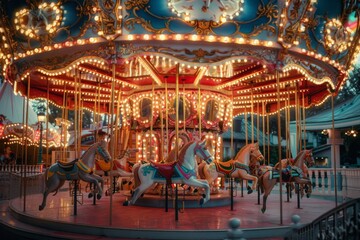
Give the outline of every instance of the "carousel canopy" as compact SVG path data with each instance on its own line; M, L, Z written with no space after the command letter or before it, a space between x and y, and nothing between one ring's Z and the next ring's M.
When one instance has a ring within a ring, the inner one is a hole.
M334 118L333 113L331 109L319 113L315 116L309 117L305 119L306 130L316 130L331 129L334 120L334 127L337 129L349 128L360 125L360 114L359 110L360 102L360 95L358 95L349 100L334 108ZM292 132L296 132L296 123L292 121L290 124L290 128Z
M346 79L359 51L359 3L355 0L243 0L239 1L227 0L121 0L59 0L55 1L37 0L1 0L0 56L3 76L14 86L14 91L33 98L45 98L62 107L74 107L80 98L82 107L104 112L109 111L109 107L135 94L166 89L170 91L179 83L181 88L195 94L198 89L231 99L232 116L246 112L265 114L273 113L282 108L296 105L308 107L314 104L321 104L330 94L338 92Z

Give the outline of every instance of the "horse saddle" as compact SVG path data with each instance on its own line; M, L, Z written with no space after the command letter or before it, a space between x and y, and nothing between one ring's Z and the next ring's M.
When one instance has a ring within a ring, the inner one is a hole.
M72 171L75 165L78 161L80 159L76 159L70 162L65 162L57 161L58 166L65 171Z
M282 178L283 181L286 182L290 182L292 177L302 177L301 172L298 171L298 168L294 168L294 167L289 166L286 168L281 170ZM271 172L270 179L276 179L280 178L280 171L278 170L272 170Z
M228 177L237 169L242 169L248 172L247 173L251 172L250 171L248 166L235 161L229 161L225 162L215 162L215 165L217 172L223 173L224 175Z
M176 161L171 163L158 163L151 161L150 160L150 165L156 169L160 175L166 179L167 186L171 184L171 178L173 175L175 170L175 166L177 163Z
M111 162L107 162L100 160L98 160L96 159L95 163L97 167L98 167L105 172L107 172L111 170Z

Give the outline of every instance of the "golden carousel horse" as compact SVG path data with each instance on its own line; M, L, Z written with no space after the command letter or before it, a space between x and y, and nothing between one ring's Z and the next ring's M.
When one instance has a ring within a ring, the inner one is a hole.
M214 182L218 177L237 178L243 179L248 181L249 180L253 181L252 187L248 189L248 194L252 193L256 189L257 185L258 179L255 175L251 175L249 167L250 162L255 161L259 161L264 158L259 149L258 143L254 143L252 144L248 144L241 148L233 160L230 160L226 162L214 162L208 165L201 163L199 166L199 173L202 178L206 179L210 184Z

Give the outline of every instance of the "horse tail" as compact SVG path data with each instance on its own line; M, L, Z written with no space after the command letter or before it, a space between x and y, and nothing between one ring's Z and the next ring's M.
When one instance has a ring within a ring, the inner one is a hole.
M198 165L198 173L200 178L202 179L206 179L206 176L204 172L205 167L205 163L202 163Z
M139 163L137 164L135 164L132 169L134 177L135 183L135 184L134 188L138 187L141 183L139 176L139 171L141 164Z

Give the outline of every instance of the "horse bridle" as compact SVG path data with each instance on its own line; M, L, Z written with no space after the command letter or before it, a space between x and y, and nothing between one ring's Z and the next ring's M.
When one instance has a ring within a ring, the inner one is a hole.
M257 155L254 154L255 151L259 149L251 149L251 154L250 152L251 157L255 159L257 161L261 161L259 160L263 159L263 156L259 150L259 154Z
M105 152L103 148L100 144L99 142L99 145L97 147L98 153L104 158L106 162L108 162L110 158L106 153L105 155Z
M197 143L194 149L194 155L196 155L196 153L199 149L201 151L199 151L202 156L203 160L208 164L210 164L212 161L213 160L209 161L210 157L211 159L212 157L211 155L207 156L203 150L202 147L199 143Z

